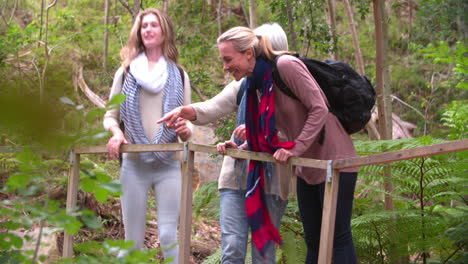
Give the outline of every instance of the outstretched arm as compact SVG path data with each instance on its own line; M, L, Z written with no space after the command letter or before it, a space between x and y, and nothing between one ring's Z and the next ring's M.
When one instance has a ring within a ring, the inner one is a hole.
M176 124L178 119L180 118L192 121L197 119L196 118L196 113L192 106L191 105L187 105L185 106L181 106L176 108L167 114L157 121L158 125L159 124L163 122L166 122L166 126L170 128L176 128L175 125Z

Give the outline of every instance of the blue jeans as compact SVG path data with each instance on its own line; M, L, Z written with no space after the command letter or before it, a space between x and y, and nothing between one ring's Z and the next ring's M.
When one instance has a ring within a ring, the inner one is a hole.
M340 177L334 236L333 253L333 259L334 263L345 264L353 264L357 263L356 251L353 242L351 230L351 226L352 206L354 197L354 193L357 177L357 173L349 173L341 172ZM308 184L298 176L297 181L297 193L299 209L304 230L305 241L307 246L307 251L306 264L313 264L317 263L319 250L323 204L325 185L324 183L315 185Z
M246 215L245 202L245 196L246 190L220 189L220 221L222 237L222 258L221 262L224 264L241 264L245 263L247 248L248 236L249 228ZM282 200L276 195L266 195L266 201L273 225L279 230L281 219L286 209L287 201ZM252 243L252 261L254 264L267 263L276 264L276 246L272 242L268 245L266 250L265 259L263 259L258 251Z

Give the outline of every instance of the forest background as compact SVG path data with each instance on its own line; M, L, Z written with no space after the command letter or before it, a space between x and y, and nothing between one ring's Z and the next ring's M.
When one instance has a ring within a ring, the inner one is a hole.
M382 118L387 124L393 113L397 118L413 124L411 138L393 139L382 132L379 140L369 140L367 131L352 136L360 156L468 138L467 53L467 2L462 0L327 1L323 0L205 0L164 1L156 0L103 0L0 0L0 143L2 151L19 147L15 153L0 153L0 263L144 263L161 260L153 211L148 212L149 227L145 244L152 250L132 252L127 258L115 259L115 253L120 249L130 249L131 245L122 241L123 235L119 206L118 162L109 161L105 155L83 156L80 174L79 206L70 215L64 210L70 150L76 145L104 145L110 135L102 130L102 118L104 111L120 101L107 102L113 74L120 65L119 51L125 43L134 17L138 10L150 7L165 9L174 22L181 62L191 78L193 101L202 101L215 95L232 79L222 71L215 42L218 35L232 26L253 26L268 22L277 22L287 31L291 49L304 56L322 59L333 57L346 61L377 84L381 73L385 87L376 87L380 97L388 99ZM360 263L468 263L467 185L468 153L464 151L450 154L361 168L356 195L352 226ZM218 214L219 202L216 181L194 188L192 263L219 263L220 254ZM301 263L305 254L296 201L291 198L280 230L285 242L278 251L278 263ZM375 5L382 6L384 33L384 72L377 73ZM75 259L59 259L64 230L76 236ZM220 140L228 138L232 130L234 116L218 120L216 134ZM393 187L389 190L384 183L390 174ZM154 209L154 198L149 207Z

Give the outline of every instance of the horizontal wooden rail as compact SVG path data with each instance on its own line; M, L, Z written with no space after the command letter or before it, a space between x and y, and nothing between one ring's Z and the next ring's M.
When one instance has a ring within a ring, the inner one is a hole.
M333 246L333 238L338 188L340 177L339 171L340 169L392 162L453 152L468 150L468 139L409 149L346 159L332 161L330 167L326 165L331 161L309 159L293 157L289 160L290 165L327 169L329 175L333 175L332 180L326 182L323 213L322 214L322 226L320 242L319 263L331 263L331 258ZM200 152L210 154L219 154L214 146L189 143L170 143L172 144L125 145L121 146L121 152L130 153L160 151L184 151L184 162L182 166L183 177L181 214L179 231L181 236L179 260L188 264L190 249L191 226L192 180L194 165L194 152ZM71 163L71 168L68 182L67 201L67 211L76 207L79 179L80 154L98 154L107 153L106 146L78 146L73 149ZM226 155L236 158L275 162L271 154L228 149ZM63 248L63 257L73 257L73 237L65 232ZM0 146L0 153L9 153L22 151L23 147L8 147Z
M135 153L142 152L165 151L183 151L184 149L183 144L179 143L171 143L169 144L161 144L153 145L155 144L127 145L122 145L121 150L122 153ZM226 155L234 158L258 160L258 161L275 162L271 154L233 149L227 149ZM327 161L303 158L296 157L292 157L290 161L291 165L304 166L325 169L327 168ZM106 146L103 145L99 146L78 146L74 148L74 153L79 154L100 154L107 153ZM191 151L217 155L221 155L216 149L216 147L202 144L188 143L188 150Z
M255 160L269 162L275 162L275 161L271 154L256 152L234 149L227 149L226 155L234 158ZM296 157L292 157L289 162L293 165L311 167L325 169L327 168L327 161L321 160L309 159ZM201 152L211 154L219 154L215 147L206 145L197 144L189 143L189 150L197 152Z
M430 156L468 150L468 139L461 140L448 142L433 145L414 148L390 152L388 152L359 157L337 160L332 161L332 167L335 169L340 169L364 166L369 165L386 163L417 158Z
M171 143L167 144L143 144L135 145L137 144L123 145L121 146L120 151L123 153L135 153L142 152L165 151L183 151L184 145L180 143ZM74 148L73 152L77 154L98 154L107 153L107 149L105 145L100 146L78 146Z

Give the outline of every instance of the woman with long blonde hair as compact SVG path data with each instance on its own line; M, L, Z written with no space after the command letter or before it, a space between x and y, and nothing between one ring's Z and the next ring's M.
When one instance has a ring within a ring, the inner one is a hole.
M111 132L112 136L107 143L107 147L110 158L116 159L119 155L119 149L122 144L156 144L177 142L178 138L184 141L188 140L192 133L191 126L182 119L171 129L155 122L164 115L177 107L190 103L191 94L188 76L177 64L178 53L175 43L175 35L171 21L166 14L156 9L146 9L137 16L130 32L127 44L121 51L122 65L116 72L111 90L110 97L121 93L126 95L125 101L121 104L119 109L114 109L106 112L103 123L105 129ZM134 242L134 249L140 249L144 247L147 202L149 189L153 188L156 196L157 220L161 246L164 257L173 259L174 263L178 263L177 230L181 198L181 179L180 162L173 152L143 152L139 153L123 153L120 179L123 193L121 197L122 210L125 232L125 240ZM124 125L124 132L119 125L122 121ZM121 252L121 257L127 252Z

